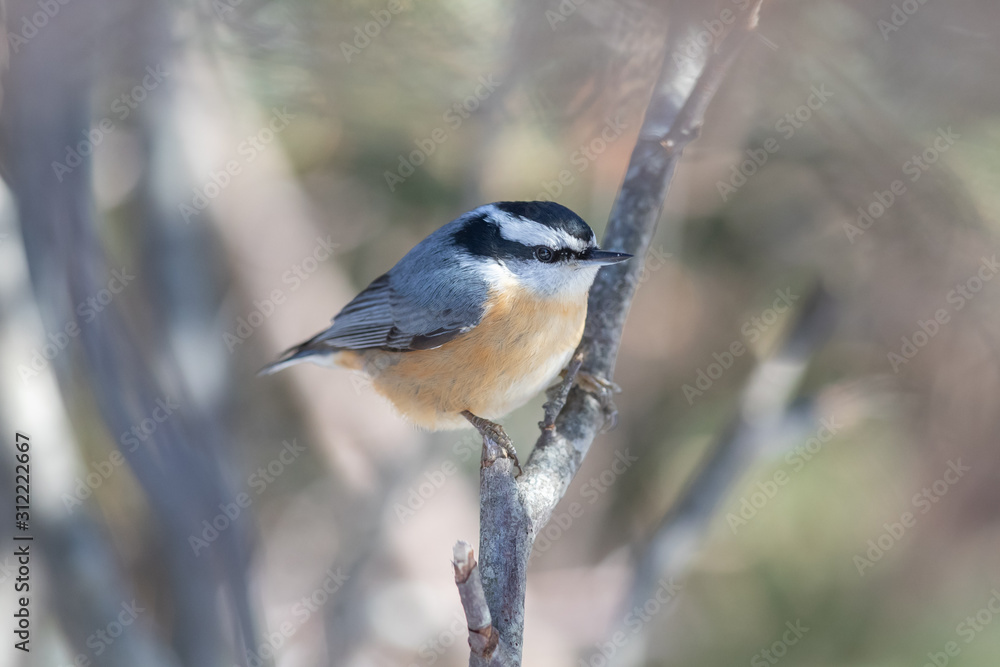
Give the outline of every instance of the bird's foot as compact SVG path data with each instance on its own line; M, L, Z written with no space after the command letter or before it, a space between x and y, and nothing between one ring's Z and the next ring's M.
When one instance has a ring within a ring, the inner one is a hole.
M544 415L543 421L539 422L539 426L543 433L554 431L556 418L565 405L570 390L575 382L576 377L582 364L584 356L582 351L575 353L567 366L560 371L560 381L546 390L547 400L543 407Z
M479 432L483 438L484 443L482 460L484 465L490 465L500 458L507 458L512 460L519 477L522 472L513 442L505 432L502 426L494 422L477 416L466 410L461 413Z
M602 377L581 370L576 373L575 380L576 385L586 392L594 396L599 401L605 417L605 432L612 430L617 424L617 418L618 412L613 399L615 393L621 393L621 387L612 381Z

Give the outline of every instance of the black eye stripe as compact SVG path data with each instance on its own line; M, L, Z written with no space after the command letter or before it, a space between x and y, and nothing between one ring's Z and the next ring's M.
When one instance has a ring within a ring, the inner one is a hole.
M471 254L484 257L501 258L534 259L534 248L503 238L497 225L490 221L486 216L482 215L469 220L452 236L456 245L464 248Z
M536 253L541 246L529 246L504 238L500 233L499 227L484 214L470 219L452 235L452 240L455 245L463 248L471 254L478 256L500 259L517 259L539 261L550 263L580 259L584 253L566 248L545 248L553 254L550 260L540 260Z
M535 258L546 263L551 263L563 261L578 260L582 258L583 253L570 249L563 248L556 250L543 246L539 246L535 248ZM538 255L540 250L545 250L552 255L546 259L544 259Z

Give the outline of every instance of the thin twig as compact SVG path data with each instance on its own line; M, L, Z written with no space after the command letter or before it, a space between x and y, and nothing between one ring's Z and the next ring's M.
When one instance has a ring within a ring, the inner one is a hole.
M763 0L757 0L743 15L742 21L733 27L710 58L690 95L685 102L669 131L660 141L661 145L670 152L679 152L698 135L706 111L737 56L750 36L758 25L761 5Z
M472 547L467 542L459 541L454 547L453 564L456 584L467 620L469 632L469 643L472 654L488 660L497 646L499 635L492 625L492 617L487 603L479 570Z

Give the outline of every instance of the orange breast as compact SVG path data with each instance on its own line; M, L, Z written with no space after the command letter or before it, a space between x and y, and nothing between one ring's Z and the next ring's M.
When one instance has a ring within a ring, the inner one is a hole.
M586 295L574 300L541 299L519 288L505 290L503 296L491 296L491 304L480 323L471 331L436 349L393 354L390 361L371 369L375 389L390 399L405 416L420 426L433 430L462 427L468 424L459 413L464 410L488 419L497 419L523 404L545 387L565 365L580 340L586 316Z

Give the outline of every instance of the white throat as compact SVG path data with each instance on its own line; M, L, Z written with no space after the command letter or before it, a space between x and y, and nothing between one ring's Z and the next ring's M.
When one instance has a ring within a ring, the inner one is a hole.
M528 290L542 298L555 298L573 300L585 297L596 276L600 266L575 264L553 265L529 261L512 262L507 270L518 286Z

